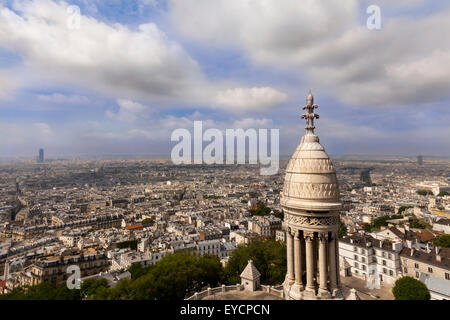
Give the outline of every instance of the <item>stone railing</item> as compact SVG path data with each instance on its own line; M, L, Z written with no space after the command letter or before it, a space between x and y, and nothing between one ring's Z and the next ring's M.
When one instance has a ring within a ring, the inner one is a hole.
M272 295L278 296L279 297L283 299L285 298L283 286L277 286L261 285L262 290Z
M241 291L244 289L244 285L240 284L235 284L237 285L233 285L227 286L223 285L220 287L213 288L209 288L206 290L200 292L196 292L195 294L190 297L185 299L186 300L200 300L208 296L214 295L214 294L227 292L232 291Z

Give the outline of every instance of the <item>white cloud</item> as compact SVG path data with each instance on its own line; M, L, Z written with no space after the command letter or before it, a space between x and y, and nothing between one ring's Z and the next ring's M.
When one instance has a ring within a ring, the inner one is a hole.
M37 99L41 101L48 102L56 103L73 104L87 104L90 100L85 96L78 95L74 94L66 94L54 93L52 94L41 94L37 96Z
M215 100L218 105L227 108L231 108L236 111L253 110L267 110L267 109L283 102L287 99L287 95L284 93L270 87L262 87L260 88L257 87L253 88L236 88L218 92Z
M271 119L261 119L247 118L243 119L235 120L232 126L232 128L236 128L236 129L240 128L245 129L251 128L258 129L263 129L270 128L274 125L273 124Z
M81 16L81 28L72 30L67 27L68 15L66 9L68 4L62 1L57 3L49 0L38 0L20 1L13 1L14 11L0 6L0 46L19 54L29 68L63 82L87 86L114 96L130 96L150 98L180 98L193 92L203 81L203 77L196 62L176 43L172 41L153 23L140 25L135 32L120 24L108 25L87 16Z
M109 118L118 120L128 122L134 121L140 117L146 118L153 111L149 107L133 101L125 99L117 99L117 103L119 107L119 111L116 113L108 109L105 113Z
M6 99L10 98L13 93L19 86L19 82L17 78L14 74L14 73L9 70L5 69L0 69L0 98Z
M206 45L230 46L243 50L255 65L285 70L301 77L312 88L324 87L345 103L356 105L395 105L437 101L450 96L450 77L444 75L450 68L450 9L414 18L384 16L382 10L382 29L378 31L367 30L364 19L366 9L356 0L338 1L320 0L240 1L218 0L213 2L206 0L171 0L169 7L171 19L181 33ZM418 0L412 3L404 1L388 6L407 9L422 3Z
M43 135L48 135L52 134L52 132L51 128L47 123L39 122L38 123L34 123L33 126L35 129L36 133Z

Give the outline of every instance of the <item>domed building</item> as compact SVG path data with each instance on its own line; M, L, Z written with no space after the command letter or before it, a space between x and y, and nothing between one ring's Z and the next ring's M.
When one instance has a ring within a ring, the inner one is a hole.
M286 232L287 254L287 273L283 285L286 299L298 300L303 299L343 299L339 276L338 233L340 220L339 216L342 205L339 198L339 191L335 168L320 142L319 138L314 132L314 120L320 117L313 111L319 107L314 102L314 96L310 93L307 98L307 105L302 109L307 111L301 117L307 121L306 132L288 164L286 171L284 186L281 196L281 204L284 210L284 225Z

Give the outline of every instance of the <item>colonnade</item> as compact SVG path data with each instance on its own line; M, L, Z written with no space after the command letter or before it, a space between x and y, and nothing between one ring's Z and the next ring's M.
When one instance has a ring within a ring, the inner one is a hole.
M321 297L329 297L340 285L338 260L337 235L335 232L314 232L299 230L290 230L286 233L287 253L287 276L289 283L294 285L298 290L302 290Z

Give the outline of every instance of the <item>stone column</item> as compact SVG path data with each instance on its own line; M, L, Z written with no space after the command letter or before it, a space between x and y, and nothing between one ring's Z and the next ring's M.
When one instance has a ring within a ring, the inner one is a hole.
M323 233L319 233L319 261L320 262L319 269L320 280L319 289L319 295L323 297L327 297L329 296L329 292L327 286L328 275L327 256L327 235Z
M286 233L287 253L287 279L288 279L290 285L294 280L294 259L293 255L294 251L293 244L293 237L290 228L287 228Z
M335 234L331 232L329 239L329 257L330 277L330 285L331 293L337 286L337 265L336 258L335 241L336 243Z
M333 233L335 240L335 246L336 272L337 282L337 286L340 290L341 287L340 274L339 255L339 249L338 242L339 242L338 238L337 233Z
M302 273L302 263L301 259L302 255L301 248L300 231L296 231L294 239L294 255L295 263L294 261L295 269L295 283L301 288L303 288Z
M314 233L312 232L306 232L305 234L304 232L306 251L306 266L307 282L306 291L313 292L311 293L315 294L314 274L314 258L313 245Z

